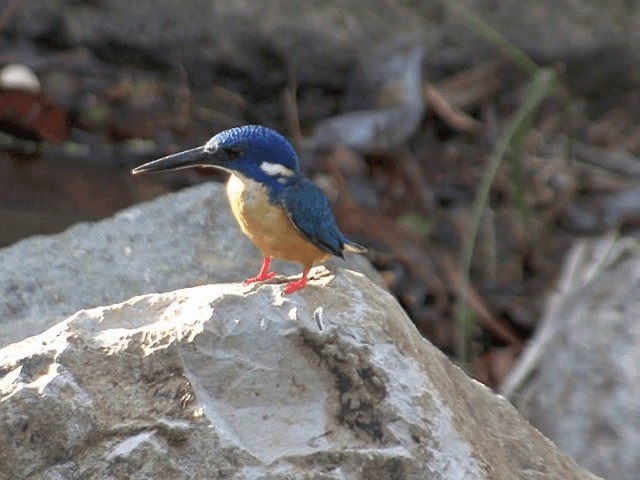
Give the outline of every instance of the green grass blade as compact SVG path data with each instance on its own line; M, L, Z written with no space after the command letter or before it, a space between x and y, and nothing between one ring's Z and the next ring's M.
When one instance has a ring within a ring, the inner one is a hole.
M456 319L460 328L465 333L468 329L468 308L466 300L466 289L469 284L471 261L483 212L487 204L492 185L499 167L510 145L519 136L522 145L531 126L533 118L543 100L554 91L557 81L556 72L550 68L540 68L536 73L528 86L526 98L506 126L503 133L490 157L490 161L480 185L472 211L471 226L467 242L464 248L461 265L462 273L464 279L463 294L459 300L456 311ZM459 361L466 361L462 357Z

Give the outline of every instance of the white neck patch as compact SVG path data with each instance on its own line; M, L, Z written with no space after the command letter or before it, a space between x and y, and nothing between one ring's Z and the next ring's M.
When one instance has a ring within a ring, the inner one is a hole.
M260 165L260 169L265 173L270 176L290 176L294 175L294 171L280 164L268 162L262 162Z

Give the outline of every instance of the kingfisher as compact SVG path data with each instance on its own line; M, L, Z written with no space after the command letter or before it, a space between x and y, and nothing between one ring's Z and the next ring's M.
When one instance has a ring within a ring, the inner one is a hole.
M300 264L303 270L301 278L287 284L283 293L290 294L304 288L308 282L308 275L312 266L324 262L333 255L344 258L344 251L364 253L366 248L346 238L337 225L327 197L321 189L301 174L299 158L290 142L274 130L263 126L247 125L225 130L215 135L203 145L144 164L132 170L132 174L173 170L194 167L211 167L231 173L225 188L232 212L244 234L249 237L263 255L262 266L256 276L245 280L245 284L259 283L273 278L277 274L269 269L272 257Z

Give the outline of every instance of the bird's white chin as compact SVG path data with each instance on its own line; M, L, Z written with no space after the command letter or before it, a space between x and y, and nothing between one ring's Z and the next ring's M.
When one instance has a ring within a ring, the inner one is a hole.
M235 202L244 204L247 203L251 206L258 203L267 201L267 188L260 183L237 172L232 172L227 183L227 194L232 206Z

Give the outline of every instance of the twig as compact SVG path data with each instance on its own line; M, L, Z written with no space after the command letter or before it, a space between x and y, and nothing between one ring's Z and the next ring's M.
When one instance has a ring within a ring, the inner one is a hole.
M300 127L299 116L297 106L297 82L290 73L288 82L283 94L284 106L285 114L288 127L288 131L293 143L298 151L301 151L303 144L303 140Z
M495 61L493 62L480 65L468 69L443 80L435 84L435 88L446 98L450 106L455 109L465 110L476 106L481 103L485 103L502 89L502 83L499 77L499 71L504 66L504 61Z
M441 119L451 127L456 130L468 133L474 133L480 130L482 124L463 112L452 107L447 100L438 90L434 85L427 83L424 89L424 95L427 103Z
M585 163L633 178L640 178L640 159L627 152L610 150L578 142L574 142L574 152L577 159Z
M182 82L182 102L181 100L179 115L177 121L179 130L183 131L187 128L189 120L192 115L192 94L189 85L189 79L188 74L182 63L179 63L177 71Z
M453 285L460 296L466 295L466 299L470 307L478 316L480 324L487 330L503 341L519 349L522 349L522 341L515 333L508 324L501 323L498 319L491 315L489 310L484 303L480 295L471 287L467 285L465 293L465 282L460 268L448 257L443 257L442 261L446 269L451 285Z

